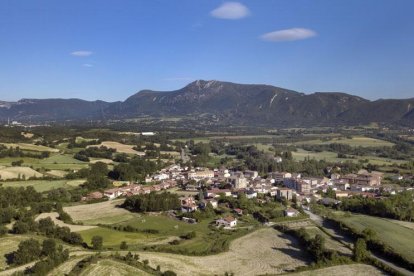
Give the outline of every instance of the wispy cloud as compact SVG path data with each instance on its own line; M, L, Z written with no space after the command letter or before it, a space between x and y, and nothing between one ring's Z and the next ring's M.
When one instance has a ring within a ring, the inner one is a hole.
M275 42L290 41L301 40L310 38L315 36L318 34L314 31L309 29L301 28L290 28L292 29L287 29L266 33L260 36L262 40Z
M238 2L226 2L222 4L222 5L215 9L210 12L210 15L217 18L224 19L230 19L232 20L244 18L250 14L250 12L248 8L242 4Z
M165 78L162 80L167 81L190 81L194 80L194 78L188 77L168 77L170 78Z
M81 57L86 57L92 55L93 53L92 51L80 50L79 51L75 51L70 53L72 56Z
M95 66L93 64L85 63L81 65L84 67L88 67L89 68Z

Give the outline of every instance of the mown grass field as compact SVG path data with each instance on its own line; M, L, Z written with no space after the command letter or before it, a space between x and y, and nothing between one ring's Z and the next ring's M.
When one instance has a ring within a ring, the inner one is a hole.
M84 168L88 166L88 162L84 162L74 159L72 155L68 154L51 154L51 156L47 158L43 159L31 158L26 157L22 158L12 158L8 157L0 159L0 165L6 166L10 166L13 161L23 160L23 166L31 166L35 169L42 168L52 170L71 170Z
M15 148L19 147L22 150L35 151L39 151L39 152L43 151L52 152L57 152L60 150L44 146L31 144L27 143L0 143L3 145L10 148Z
M316 140L300 141L293 144L300 145L306 144L311 145L319 145L335 143L349 145L355 147L361 146L362 147L374 147L393 146L394 144L390 142L378 139L371 138L362 136L353 136L352 139L343 137L339 137L329 138L328 140L314 139Z
M104 259L99 261L95 264L90 265L79 275L82 276L96 276L94 275L107 276L119 275L130 276L145 276L150 274L137 268L114 260L108 259Z
M383 166L391 165L395 163L398 164L404 163L407 161L387 158L383 158L374 156L357 156L354 158L337 158L338 154L334 152L325 151L321 152L313 152L304 150L299 148L297 151L292 152L292 157L293 155L294 160L299 161L304 160L307 158L319 160L325 160L329 162L346 162L344 161L358 162L358 160L363 160L368 159L371 164Z
M85 242L91 245L91 240L93 236L103 236L103 246L105 247L118 248L122 241L126 241L130 245L143 245L149 242L154 242L160 239L158 235L136 232L132 233L130 232L118 231L104 227L98 227L87 230L78 232L82 237Z
M366 228L369 228L373 230L377 233L377 237L392 248L396 252L402 255L412 262L414 262L414 231L413 227L414 223L410 223L408 228L405 222L405 226L388 219L381 218L364 215L359 215L353 214L349 217L341 217L341 220L345 222L348 225L355 228L360 231L362 231Z
M346 255L352 256L352 251L341 243L335 240L318 228L319 227L313 226L308 226L310 227L306 227L306 230L312 238L318 234L322 236L325 240L325 244L326 248L337 251Z
M67 188L69 189L78 186L83 183L84 183L84 180L29 180L25 181L19 181L1 182L4 187L23 187L32 186L34 187L36 191L41 192L49 191L50 190L60 188Z

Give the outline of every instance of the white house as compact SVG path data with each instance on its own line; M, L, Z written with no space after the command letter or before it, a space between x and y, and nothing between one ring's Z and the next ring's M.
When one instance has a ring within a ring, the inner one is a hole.
M216 219L216 225L219 226L228 227L232 228L236 226L237 224L237 219L231 216L229 216L227 217L218 219L217 221Z
M299 215L299 211L298 211L294 209L289 207L290 208L287 208L284 212L286 217L295 217Z

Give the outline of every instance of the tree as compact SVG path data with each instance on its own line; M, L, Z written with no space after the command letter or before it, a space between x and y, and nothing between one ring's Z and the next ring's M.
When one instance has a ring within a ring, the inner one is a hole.
M91 241L92 245L92 248L95 250L101 250L103 245L103 238L100 236L93 236Z
M47 256L51 256L55 255L56 251L56 243L54 239L47 239L43 241L42 246L42 255Z
M27 239L29 240L22 241L19 245L17 250L14 254L13 261L13 263L18 264L24 264L32 261L36 259L40 256L41 252L41 248L39 243L37 240L33 239Z
M124 250L128 249L128 245L127 244L125 241L122 241L120 245L120 249L123 250Z
M356 262L362 262L369 256L369 252L368 252L366 243L364 239L358 238L354 245L353 253L353 257Z

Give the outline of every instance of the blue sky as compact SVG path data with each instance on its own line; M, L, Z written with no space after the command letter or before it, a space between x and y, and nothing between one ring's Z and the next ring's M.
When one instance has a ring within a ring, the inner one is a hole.
M79 98L91 100L100 99L109 101L122 100L142 89L167 90L177 89L196 79L211 79L245 83L259 83L270 84L307 93L318 91L339 91L359 95L370 99L414 97L414 0L300 0L263 0L231 2L210 0L75 0L67 1L45 0L34 1L24 0L0 0L0 100L17 100L21 98Z

